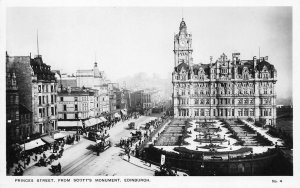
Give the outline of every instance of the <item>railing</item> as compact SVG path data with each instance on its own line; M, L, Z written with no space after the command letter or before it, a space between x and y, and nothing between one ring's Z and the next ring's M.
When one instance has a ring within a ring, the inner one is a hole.
M154 135L158 133L161 129L169 120L169 118L168 118L164 120L163 120L160 126L155 129L145 141L144 139L144 142L139 146L138 151L141 153L148 142L152 139Z

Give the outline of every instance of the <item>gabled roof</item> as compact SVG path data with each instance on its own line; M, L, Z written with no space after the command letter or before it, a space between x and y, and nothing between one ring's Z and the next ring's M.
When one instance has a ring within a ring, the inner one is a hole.
M208 75L210 74L210 70L209 72L210 68L210 64L195 64L192 66L194 73L198 74L198 72L200 69L201 67L203 69L205 74Z
M256 66L256 68L259 72L260 71L262 70L264 66L266 66L268 70L274 70L274 68L275 70L274 65L270 64L269 62L265 61L265 60L264 58L262 62L258 62Z
M238 70L238 74L242 74L244 67L247 67L250 74L253 74L254 73L254 69L253 67L254 63L253 60L242 60L241 63L243 64L238 65L238 69L236 70Z
M185 63L183 62L176 67L175 68L176 73L177 72L181 71L181 70L183 67L186 71L189 70L189 66Z
M30 64L32 69L33 69L35 75L37 75L37 79L40 80L56 80L55 75L56 74L52 72L50 68L52 66L47 65L44 63L43 62L42 57L40 54L33 59L30 60Z

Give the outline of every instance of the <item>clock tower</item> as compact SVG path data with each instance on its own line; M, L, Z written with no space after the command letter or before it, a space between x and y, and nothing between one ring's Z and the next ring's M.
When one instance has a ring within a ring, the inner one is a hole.
M174 35L174 62L175 60L174 65L175 67L182 63L184 63L188 65L192 64L193 59L192 58L192 51L193 53L192 46L192 35L187 33L187 29L185 21L184 22L183 17L179 28L179 33Z

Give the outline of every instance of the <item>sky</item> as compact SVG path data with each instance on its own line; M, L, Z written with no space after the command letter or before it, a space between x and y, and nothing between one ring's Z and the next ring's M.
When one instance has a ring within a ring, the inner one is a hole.
M6 40L7 51L10 56L32 55L37 55L37 29L39 38L39 51L45 63L51 65L51 69L59 69L69 74L74 73L79 69L92 69L96 59L99 66L112 81L141 72L145 72L150 75L154 74L164 78L170 77L174 64L173 44L174 40L174 34L179 32L179 25L183 16L187 26L187 31L193 35L193 55L194 63L208 63L211 55L215 61L224 52L230 59L233 52L241 52L240 59L251 59L255 56L259 57L259 47L261 56L268 56L270 63L274 64L278 72L277 92L278 98L292 98L292 8L288 7L197 7L190 8L168 7L57 7L12 7L7 9Z

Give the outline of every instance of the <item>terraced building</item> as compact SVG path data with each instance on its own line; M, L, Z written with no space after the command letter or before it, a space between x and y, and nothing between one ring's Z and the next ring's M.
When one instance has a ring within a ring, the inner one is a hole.
M259 57L257 60L256 56L249 60L243 60L239 59L240 53L232 53L232 59L230 59L223 53L215 62L211 56L209 64L194 64L192 56L193 51L192 46L192 35L187 32L187 27L185 22L182 18L179 29L179 33L174 35L174 70L172 74L174 115L175 118L216 119L234 119L239 118L244 119L251 118L257 121L262 120L268 125L276 125L276 90L277 72L274 66L268 62L268 57Z

